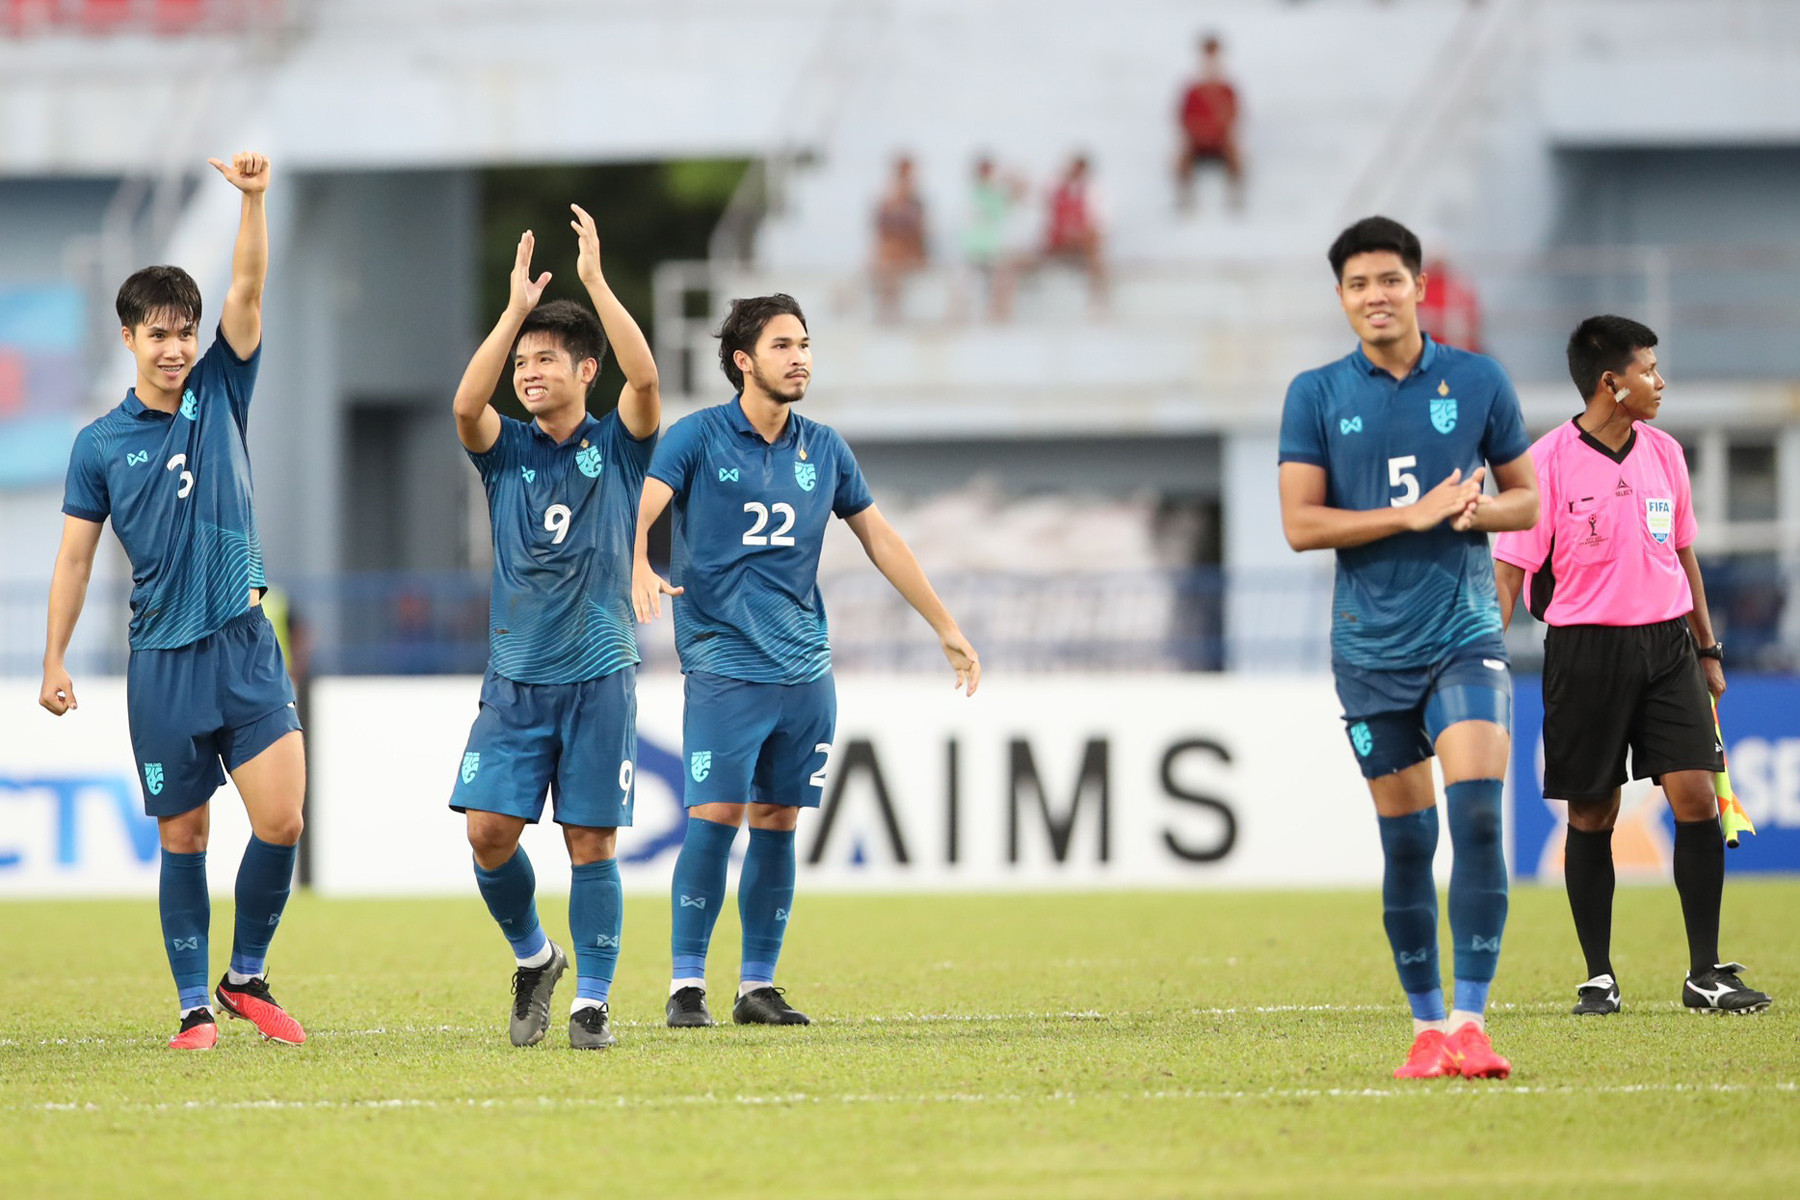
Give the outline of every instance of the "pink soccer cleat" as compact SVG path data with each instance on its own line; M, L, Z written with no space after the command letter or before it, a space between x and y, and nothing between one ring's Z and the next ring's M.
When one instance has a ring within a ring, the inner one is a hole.
M224 1011L230 1016L250 1021L261 1035L269 1040L288 1045L301 1045L307 1036L299 1023L282 1009L272 996L264 978L256 977L241 985L230 983L228 974L216 988L215 995Z
M1510 1075L1511 1065L1509 1061L1495 1052L1486 1033L1472 1021L1463 1025L1446 1039L1445 1046L1447 1055L1463 1078L1505 1079Z
M1456 1076L1459 1072L1456 1062L1448 1053L1446 1035L1440 1030L1428 1029L1419 1033L1413 1043L1405 1063L1394 1070L1393 1074L1396 1079L1418 1079Z

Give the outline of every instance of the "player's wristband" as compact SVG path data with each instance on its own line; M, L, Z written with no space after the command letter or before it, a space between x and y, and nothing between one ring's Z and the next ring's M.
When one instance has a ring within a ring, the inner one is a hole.
M1697 648L1696 653L1698 657L1716 660L1722 664L1723 660L1723 644L1719 641L1709 646Z

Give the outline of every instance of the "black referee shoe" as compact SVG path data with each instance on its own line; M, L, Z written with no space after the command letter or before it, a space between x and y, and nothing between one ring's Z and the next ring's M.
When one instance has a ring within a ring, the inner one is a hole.
M1573 1015L1592 1015L1601 1016L1615 1014L1621 1010L1621 995L1615 979L1609 974L1601 974L1590 979L1578 987L1578 1000L1571 1011Z
M1696 1011L1727 1013L1741 1015L1762 1012L1771 1006L1771 996L1744 985L1737 973L1747 969L1740 963L1722 963L1704 971L1690 972L1684 985L1682 999L1685 1006Z
M810 1019L787 1004L784 998L784 990L770 985L740 995L734 1004L732 1016L734 1022L740 1024L794 1025L810 1025Z

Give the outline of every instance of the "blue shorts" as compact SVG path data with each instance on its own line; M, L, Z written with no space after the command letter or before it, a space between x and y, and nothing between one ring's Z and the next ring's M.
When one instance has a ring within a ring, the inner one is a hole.
M632 825L636 749L635 666L627 666L604 677L568 684L525 684L489 672L482 686L479 714L473 724L449 805L455 811L475 810L510 815L534 824L542 817L547 790L553 802L554 820L562 825L606 829Z
M695 671L685 676L684 752L687 769L684 792L685 807L711 803L758 803L814 808L821 804L825 771L835 734L836 702L834 679L830 673L813 682L792 685L743 681Z
M1333 667L1347 733L1365 779L1381 778L1432 758L1437 737L1451 725L1467 720L1486 720L1511 730L1512 688L1505 649L1496 642L1486 641L1457 649L1437 663L1421 667L1381 670L1364 669L1338 662Z
M127 679L127 702L131 741L140 772L146 814L152 817L173 817L207 804L227 775L300 726L294 695L274 629L260 606L253 606L201 640L176 649L131 651Z

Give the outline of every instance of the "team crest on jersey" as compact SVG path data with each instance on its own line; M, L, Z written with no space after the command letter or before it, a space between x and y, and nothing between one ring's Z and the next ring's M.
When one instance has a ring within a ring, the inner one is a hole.
M1441 434L1447 434L1453 431L1456 425L1458 413L1457 402L1454 397L1439 397L1431 399L1429 411L1430 418L1434 428Z
M126 460L129 465L140 465L147 461L148 451L127 452Z
M180 411L181 415L187 419L192 420L197 419L197 399L191 388L184 390Z
M598 478L602 471L602 459L600 449L596 446L588 446L578 451L575 460L578 467L584 476L591 478Z
M1673 527L1673 505L1671 499L1646 497L1645 502L1646 526L1653 539L1659 544L1667 543Z
M697 782L702 782L709 776L712 759L712 751L696 751L690 755L690 775Z
M810 492L815 489L817 478L817 464L809 462L798 461L793 465L796 479L803 491Z
M472 751L464 754L462 762L460 776L464 783L471 783L478 773L480 762L480 753Z
M162 763L143 763L143 770L147 790L153 795L159 795L164 787L164 769Z

